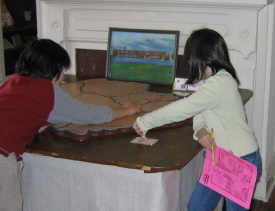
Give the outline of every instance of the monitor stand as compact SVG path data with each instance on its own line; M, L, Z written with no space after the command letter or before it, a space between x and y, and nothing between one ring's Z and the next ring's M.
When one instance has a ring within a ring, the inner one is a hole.
M153 84L149 84L149 86L147 90L148 92L163 93L172 93L173 89L173 85L167 85Z

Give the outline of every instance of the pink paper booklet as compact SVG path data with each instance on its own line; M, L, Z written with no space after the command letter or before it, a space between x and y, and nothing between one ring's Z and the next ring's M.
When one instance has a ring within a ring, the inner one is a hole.
M204 163L203 170L199 182L204 185L210 188L219 193L225 197L240 205L247 209L249 209L251 201L253 195L256 182L257 174L257 167L254 165L240 158L220 147L216 147L214 155L215 155L214 160L215 164L212 167L211 160L211 151L207 149L206 152L206 158Z

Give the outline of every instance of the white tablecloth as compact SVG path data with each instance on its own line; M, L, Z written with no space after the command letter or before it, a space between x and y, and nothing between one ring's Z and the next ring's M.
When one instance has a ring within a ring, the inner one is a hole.
M113 166L90 163L50 157L27 153L23 154L25 165L22 177L22 193L24 202L23 211L131 211L182 211L186 210L186 205L191 193L200 173L203 161L202 157L200 153L183 168L179 171L170 171L159 173L145 173L141 170L130 169Z

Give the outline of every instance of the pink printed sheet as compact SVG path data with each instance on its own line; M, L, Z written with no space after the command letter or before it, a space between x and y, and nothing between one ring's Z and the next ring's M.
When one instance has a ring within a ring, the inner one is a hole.
M199 182L204 185L210 188L219 193L225 197L240 205L247 209L249 209L251 201L253 195L256 182L257 174L257 167L254 165L240 158L220 147L216 147L214 154L215 155L214 160L214 168L211 163L211 151L206 149L206 158L204 163L203 170Z

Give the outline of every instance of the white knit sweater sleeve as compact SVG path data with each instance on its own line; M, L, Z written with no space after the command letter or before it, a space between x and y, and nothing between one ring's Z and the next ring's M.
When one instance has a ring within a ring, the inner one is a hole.
M212 109L217 103L219 99L220 88L219 87L219 80L215 79L215 76L213 76L200 86L200 89L187 98L181 99L152 112L142 116L137 119L137 123L140 129L143 131L149 130L156 127L175 122L179 122L196 115L207 109ZM199 128L202 123L201 121L194 127Z

